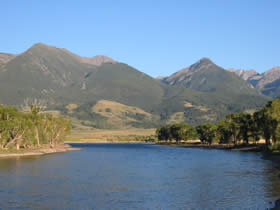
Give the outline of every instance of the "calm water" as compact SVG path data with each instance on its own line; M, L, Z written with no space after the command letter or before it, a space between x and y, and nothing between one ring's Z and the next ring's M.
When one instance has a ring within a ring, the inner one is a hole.
M251 153L233 152L214 150L191 149L154 146L150 144L75 144L74 146L83 147L84 150L49 155L38 157L0 160L0 209L110 209L249 209L264 209L274 206L270 203L280 197L280 180L278 176L279 172L274 169L270 161L262 160L260 155Z

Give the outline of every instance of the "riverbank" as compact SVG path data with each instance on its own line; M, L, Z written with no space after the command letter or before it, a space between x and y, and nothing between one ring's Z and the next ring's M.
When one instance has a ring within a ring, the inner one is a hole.
M64 152L78 150L82 150L79 148L74 148L67 144L63 144L65 145L59 145L53 148L47 147L46 146L44 147L33 149L24 150L14 151L0 151L0 158L12 158L17 157L32 156L47 155L45 154L59 153Z
M82 143L86 144L89 143L87 144L94 143L150 143L148 142L142 141L122 140L124 141L112 140L114 141L110 140L109 141L103 140L82 140L80 141L66 141L65 144L69 144Z
M249 146L240 145L236 146L224 144L214 144L210 145L202 144L184 144L166 143L158 143L160 144L156 144L156 146L162 146L175 147L190 148L209 149L217 149L224 150L237 151L256 152L261 152L262 150L262 145L247 145Z

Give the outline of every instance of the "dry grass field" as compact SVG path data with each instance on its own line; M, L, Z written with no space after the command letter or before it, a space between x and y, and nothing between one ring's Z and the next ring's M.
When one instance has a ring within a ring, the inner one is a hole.
M154 135L155 133L155 129L142 129L130 128L132 129L120 130L112 130L90 129L87 130L83 129L78 130L76 129L72 130L71 134L66 138L66 142L126 142L143 141L148 137Z

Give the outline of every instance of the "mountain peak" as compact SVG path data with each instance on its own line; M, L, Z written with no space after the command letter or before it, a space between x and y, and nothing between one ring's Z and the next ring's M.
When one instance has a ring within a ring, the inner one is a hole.
M204 57L200 59L199 62L206 63L213 63L212 60L206 57Z
M98 66L100 66L105 63L117 63L116 61L109 57L102 55L98 55L90 58L86 57L80 57L80 60L84 63L90 64Z
M104 63L116 63L116 61L109 57L102 55L97 55L91 58L92 62L94 62L96 66L97 64L98 66L103 64Z
M27 51L34 50L34 49L36 50L40 49L38 50L54 50L58 49L57 47L44 44L45 43L37 43L35 44L28 49Z
M204 70L210 68L215 68L218 66L213 62L211 62L213 61L208 58L204 57L200 59L200 60L188 67L185 69L190 69L187 71L192 71L190 72Z
M104 55L97 55L93 57L89 58L90 57L82 57L76 54L71 52L65 48L58 48L54 46L47 45L39 42L35 44L27 50L30 54L31 53L34 51L40 51L40 52L48 50L46 51L50 51L49 50L60 52L63 51L63 52L68 54L74 57L80 61L80 62L93 65L100 66L105 63L117 63L116 61L111 58Z
M263 74L279 73L280 73L280 67L274 67L270 69Z
M232 72L239 76L240 77L244 80L250 80L250 79L259 75L258 72L257 72L253 69L248 70L240 69L228 68L230 69L224 69L230 72Z
M215 65L215 63L210 59L206 57L204 57L202 58L192 65L193 66L198 66L199 64L199 66L203 65L207 65L211 64Z

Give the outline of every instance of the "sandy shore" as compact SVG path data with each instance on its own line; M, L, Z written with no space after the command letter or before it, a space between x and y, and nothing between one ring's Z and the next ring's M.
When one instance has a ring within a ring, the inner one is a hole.
M11 158L16 157L31 156L35 156L48 154L64 152L76 150L82 150L79 148L74 148L69 145L65 144L66 145L60 145L54 148L49 148L47 147L30 150L17 152L15 153L5 152L1 153L0 151L0 158Z

